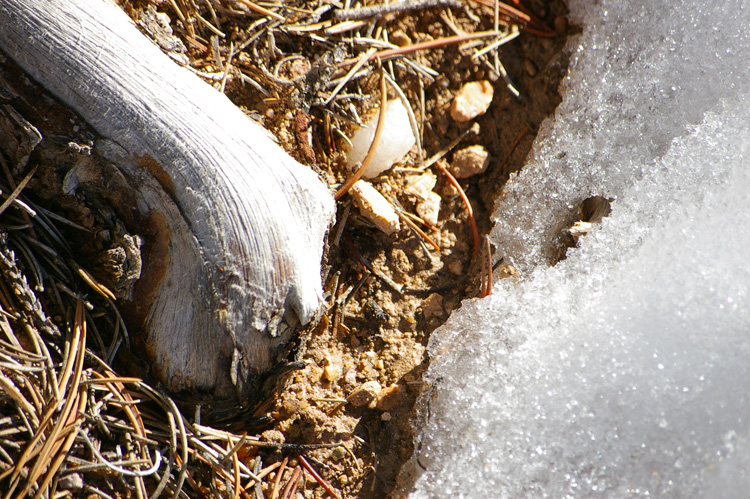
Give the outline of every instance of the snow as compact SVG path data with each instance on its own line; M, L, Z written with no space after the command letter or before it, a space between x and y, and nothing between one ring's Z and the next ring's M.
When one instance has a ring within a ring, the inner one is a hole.
M402 479L411 497L744 497L750 484L750 258L750 13L748 2L635 2L571 0L571 20L584 26L583 33L568 42L572 65L562 87L563 100L553 119L543 125L526 168L509 185L496 210L493 237L497 252L519 269L520 281L504 280L496 283L490 298L467 301L430 339L428 387L420 402L420 422L415 454ZM555 264L556 247L584 199L598 194L613 199L611 214Z

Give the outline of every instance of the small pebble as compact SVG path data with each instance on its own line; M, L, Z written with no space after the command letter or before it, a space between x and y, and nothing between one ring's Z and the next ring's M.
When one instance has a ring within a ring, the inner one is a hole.
M523 62L524 67L527 73L530 77L535 77L538 72L537 66L536 66L534 62L529 59L525 59Z
M454 275L459 276L463 274L463 265L461 261L459 260L454 260L447 265L448 270Z
M84 485L82 476L78 473L71 473L60 478L58 482L58 488L64 490L79 490L83 489Z
M340 366L331 364L326 366L323 368L322 377L325 381L331 382L335 381L339 376L341 374L340 370Z
M494 91L492 84L486 80L465 83L462 88L457 93L452 103L450 111L451 117L459 123L466 122L485 113L489 107L493 99Z
M377 381L368 381L353 390L347 398L347 399L354 407L362 407L367 405L375 399L381 391L382 387Z
M438 219L440 208L441 198L437 193L430 191L427 198L417 203L416 208L417 214L428 223L434 226L438 223Z
M351 368L346 371L344 378L344 379L347 384L353 387L356 383L356 370L352 368Z
M386 234L390 235L399 230L400 227L398 215L390 203L370 184L364 181L359 180L351 187L350 191L355 203L359 208L361 215L372 222L375 226Z
M334 461L341 461L346 455L346 451L344 447L340 446L333 449L332 450L330 456Z
M421 306L425 319L429 321L430 319L435 318L440 318L444 315L443 306L443 297L436 293L431 293L428 297L424 299Z
M399 385L395 384L384 388L379 392L375 401L375 407L382 412L387 412L397 408L401 400L401 389Z
M454 177L459 178L465 178L482 173L486 170L489 164L489 153L482 145L473 145L457 151L453 154L453 160L450 166L450 170Z
M558 35L563 36L567 33L567 29L568 23L566 18L561 16L557 16L554 20L553 24L555 30Z
M402 47L412 44L411 40L405 32L401 29L398 29L389 35L389 40L390 42Z
M423 200L427 198L437 182L437 176L431 172L427 172L421 175L411 177L407 182L407 184L404 190L407 194L413 195Z
M391 420L392 419L392 415L388 412L383 412L380 417L381 421L387 422Z

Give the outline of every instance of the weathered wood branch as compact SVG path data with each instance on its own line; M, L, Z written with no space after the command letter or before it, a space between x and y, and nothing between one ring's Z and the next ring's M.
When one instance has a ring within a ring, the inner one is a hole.
M335 210L332 196L314 172L294 161L274 143L266 130L246 116L224 96L175 63L144 37L118 8L104 0L3 0L0 4L0 48L37 81L73 109L106 139L98 140L94 148L115 164L137 188L137 206L117 209L134 209L146 217L155 233L135 300L148 305L144 323L152 365L164 384L172 390L201 389L224 395L247 392L256 376L273 367L276 348L289 338L281 323L293 321L292 313L304 324L312 319L321 305L320 265L324 237Z

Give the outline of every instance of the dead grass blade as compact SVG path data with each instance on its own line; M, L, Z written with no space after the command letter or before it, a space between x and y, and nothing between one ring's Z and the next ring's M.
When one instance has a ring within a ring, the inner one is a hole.
M446 168L441 160L435 162L435 164L447 178L451 184L455 187L463 201L467 209L468 214L472 229L474 245L473 248L473 258L476 259L478 254L479 240L478 230L476 224L473 214L473 210L469 201L463 189L454 177Z

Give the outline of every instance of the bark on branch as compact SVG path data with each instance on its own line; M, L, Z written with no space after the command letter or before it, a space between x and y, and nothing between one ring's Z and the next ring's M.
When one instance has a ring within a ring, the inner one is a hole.
M294 161L274 143L267 131L247 117L224 96L170 59L138 31L121 10L104 0L3 0L0 4L0 48L35 79L83 117L103 138L95 146L138 187L136 209L160 229L149 261L144 262L144 270L153 284L134 299L149 302L144 325L154 369L170 390L201 389L228 395L230 391L248 392L255 376L273 367L275 350L290 334L281 324L293 314L303 323L312 319L321 305L320 264L325 233L334 214L333 197L314 172Z

